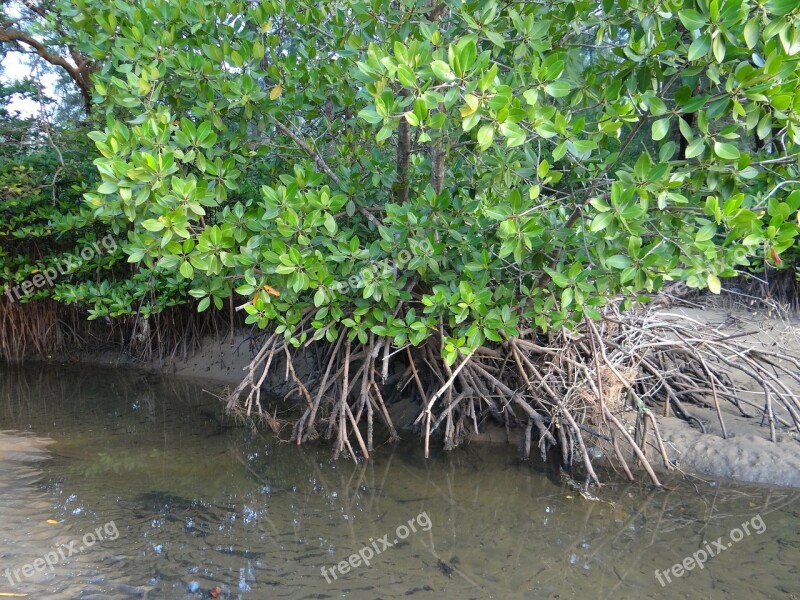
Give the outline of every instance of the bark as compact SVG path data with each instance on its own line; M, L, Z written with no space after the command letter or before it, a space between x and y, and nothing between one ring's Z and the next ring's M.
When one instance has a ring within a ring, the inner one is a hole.
M436 141L432 147L431 160L431 168L432 186L437 195L441 193L443 188L445 168L445 152L442 140Z
M399 123L398 129L397 156L395 191L395 201L399 204L404 204L408 202L409 190L409 171L410 149L410 136L408 123L403 117Z

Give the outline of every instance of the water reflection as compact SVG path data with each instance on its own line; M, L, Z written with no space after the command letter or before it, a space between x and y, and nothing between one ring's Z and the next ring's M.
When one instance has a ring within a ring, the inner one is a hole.
M0 591L25 579L40 582L46 581L52 573L46 573L44 568L27 567L28 557L37 558L51 548L57 537L57 530L47 521L52 515L52 495L41 490L39 485L42 478L42 472L39 467L40 463L48 458L46 449L51 440L12 431L0 431L0 530L0 572Z
M775 598L800 593L796 569L800 555L800 504L796 491L675 480L669 492L610 479L598 502L587 501L546 465L519 464L512 449L469 448L425 461L417 444L381 449L370 463L332 462L326 448L296 448L230 425L221 415L216 400L191 381L83 368L66 370L4 369L0 372L0 424L55 439L34 478L14 480L41 503L21 504L25 517L39 523L51 517L61 523L46 526L40 546L26 547L2 558L3 564L25 562L63 540L72 539L113 520L120 537L99 543L58 565L48 579L1 586L0 592L25 592L36 598L205 598L214 586L221 586L222 598L663 598ZM653 573L666 570L756 515L763 517L764 533L747 535L699 567L662 586ZM20 528L3 533L6 545L23 541ZM373 547L369 567L355 559ZM431 524L427 529L419 519L423 513Z

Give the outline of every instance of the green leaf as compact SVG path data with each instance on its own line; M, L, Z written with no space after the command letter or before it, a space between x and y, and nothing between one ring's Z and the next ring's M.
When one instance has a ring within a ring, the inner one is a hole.
M694 40L689 47L688 56L688 60L692 62L707 55L711 47L711 37L707 32Z
M563 289L561 296L561 305L562 309L569 307L571 305L574 298L574 292L573 288L566 287L568 288Z
M149 231L153 232L157 232L161 231L165 228L163 224L160 220L154 219L147 219L141 223L142 227L143 227Z
M707 18L694 9L685 9L678 11L678 16L685 28L690 31L701 29L708 23Z
M180 274L186 279L190 279L193 277L194 271L193 267L188 261L184 261L181 265L179 269Z
M718 63L722 63L725 57L726 53L726 48L725 43L721 35L714 38L712 44L712 48L714 56Z
M628 252L630 256L638 257L642 246L642 238L638 236L630 236L628 244Z
M663 163L667 163L673 156L677 147L674 141L668 141L667 143L663 144L659 150L659 160Z
M404 116L409 125L414 127L418 127L420 123L419 119L414 112L410 111L404 112Z
M108 137L106 134L98 131L90 131L87 135L90 139L97 143L104 143L107 141Z
M372 124L376 124L382 122L383 118L377 113L373 107L366 107L357 114L360 118Z
M467 132L474 128L481 120L481 116L480 112L476 112L463 119L462 123L462 127L465 132Z
M119 190L118 182L114 181L105 181L97 188L97 193L105 195L113 194Z
M543 268L552 280L558 287L563 288L568 286L570 282L569 278L565 275L548 267Z
M623 269L620 275L620 283L624 284L634 279L639 271L639 269L635 267L631 266Z
M256 40L253 45L253 58L259 61L264 58L265 54L265 48L263 42L260 40Z
M695 242L701 243L712 239L715 235L717 231L717 227L715 223L707 223L696 233L695 238Z
M434 60L431 64L431 68L435 76L439 79L447 82L451 81L455 78L453 74L450 66L448 63L441 60Z
M281 274L292 274L296 272L296 267L284 264L280 264L275 267L275 272Z
M571 87L570 83L564 80L557 80L548 84L544 87L544 91L549 95L556 98L562 97L567 95L571 92Z
M705 138L699 137L694 140L687 146L686 151L686 158L689 159L694 158L702 154L705 150Z
M378 143L385 140L392 136L394 130L389 126L385 124L379 131L375 138Z
M506 143L508 147L515 147L524 144L527 138L526 132L517 124L506 121L500 125L499 129L501 134L506 137Z
M597 143L591 139L587 139L581 140L576 139L572 140L572 144L576 151L581 154L587 153L597 149Z
M537 89L529 89L522 93L525 100L528 105L535 105L538 101L539 93Z
M740 152L736 146L730 143L714 142L714 151L717 156L723 159L730 160L737 160L740 156Z
M784 16L798 9L797 0L770 0L767 3L767 7L772 15L780 17Z
M487 124L480 127L477 134L477 139L480 150L486 150L492 143L494 136L494 125L490 124Z
M665 118L653 122L652 127L652 139L655 141L659 141L663 139L668 134L670 127L670 118Z
M614 219L614 212L606 212L598 215L593 219L590 228L590 232L597 232L601 231L607 227Z
M684 118L680 117L678 118L679 128L680 132L684 139L691 142L694 138L694 132L690 124Z
M659 116L665 114L668 110L667 106L661 99L656 96L649 99L649 106L651 114L655 116Z
M398 68L397 75L398 81L404 86L410 88L416 88L416 81L415 74L411 70L411 69L404 65L403 65Z
M496 46L500 48L505 48L505 41L502 36L498 33L490 30L486 30L485 33L486 37Z
M761 31L762 29L758 17L753 17L746 23L743 34L746 44L749 49L753 49L758 43L761 37Z
M537 175L540 179L544 179L550 171L550 165L546 159L542 159L537 168Z
M627 256L618 254L608 258L606 261L607 265L613 268L620 269L625 269L631 265L631 259Z

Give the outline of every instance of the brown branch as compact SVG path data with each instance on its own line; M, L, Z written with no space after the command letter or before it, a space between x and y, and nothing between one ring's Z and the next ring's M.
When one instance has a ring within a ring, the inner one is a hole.
M410 150L410 139L409 126L405 118L401 118L398 126L397 157L395 190L395 201L399 204L405 204L408 202L409 190L409 172Z
M583 213L583 210L590 201L595 191L605 177L623 156L628 147L633 141L644 124L654 116L650 113L643 113L622 143L617 153L617 157L612 162L608 163L598 175L594 177L591 184L581 200L575 205L562 228L569 229L573 227ZM543 272L540 277L537 284L538 287L545 287L550 281L549 273ZM550 262L550 268L555 269L561 257L561 247L555 252L553 257ZM681 72L680 69L666 84L665 89L669 89Z
M441 194L444 182L445 162L446 155L440 139L432 145L431 154L431 168L432 186L436 194Z
M305 141L273 116L269 116L272 122L280 132L288 137L307 154L338 187L343 188L339 178L333 171L319 152L310 147ZM381 225L380 221L365 208L356 204L357 210L371 223L377 228Z
M30 47L42 58L50 64L63 68L69 74L80 90L87 111L91 110L92 98L91 82L86 72L85 65L85 60L77 66L73 65L64 58L51 52L40 42L23 31L11 28L2 28L0 32L0 43L5 42L20 43Z

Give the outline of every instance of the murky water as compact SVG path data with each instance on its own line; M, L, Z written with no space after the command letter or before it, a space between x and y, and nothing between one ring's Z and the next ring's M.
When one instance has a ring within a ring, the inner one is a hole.
M644 482L632 486L609 475L599 501L586 500L560 475L542 465L519 463L512 448L470 448L424 461L418 444L381 448L371 463L332 462L326 447L296 449L226 422L215 397L203 391L220 392L220 386L130 372L72 367L0 368L0 515L0 594L24 594L35 599L210 598L209 590L219 585L222 598L611 598L800 598L800 492L742 486L699 480L671 482L671 491L654 491ZM695 554L690 572L672 567Z

